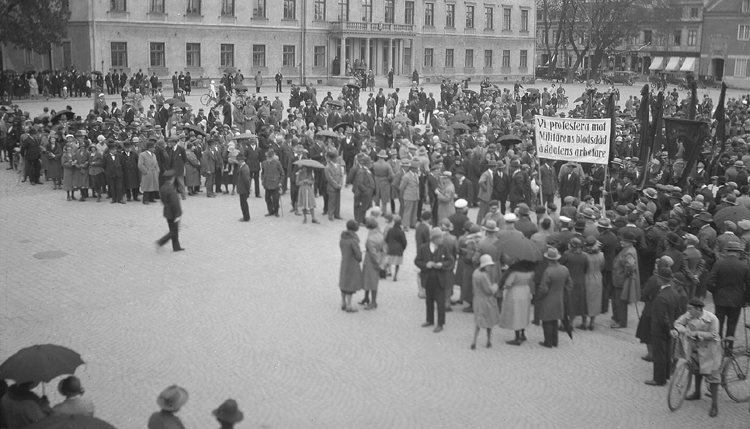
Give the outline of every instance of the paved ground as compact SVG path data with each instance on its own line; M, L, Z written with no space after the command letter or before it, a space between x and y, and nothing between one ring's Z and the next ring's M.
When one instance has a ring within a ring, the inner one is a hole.
M210 412L228 397L236 399L246 416L240 428L483 428L494 427L533 428L748 427L748 404L733 404L722 392L719 418L708 419L708 400L685 404L679 412L671 414L666 405L666 388L644 386L652 368L638 358L645 352L633 336L637 318L632 306L629 330L615 332L606 327L610 316L601 316L595 332L576 332L574 342L561 337L559 349L547 350L536 344L542 337L541 329L532 325L528 331L529 343L517 348L503 344L513 333L496 329L493 349L468 350L474 325L471 314L449 313L445 332L436 335L418 326L424 321L424 303L416 297L413 233L398 282L382 281L378 310L347 315L338 308L339 235L344 222L302 225L301 218L289 214L289 195L283 197L285 218L265 218L263 200L250 199L252 222L241 224L237 196L191 197L182 204L185 212L181 234L186 253L155 252L153 242L167 230L159 205L66 202L64 192L18 183L0 162L0 259L3 263L0 279L0 360L25 346L48 342L66 345L82 353L87 364L77 372L97 407L97 415L124 429L144 427L150 413L156 410L155 396L173 382L189 390L191 399L179 414L189 429L216 426ZM346 188L342 199L344 219L352 217L352 193ZM54 380L47 391L53 404L59 402Z

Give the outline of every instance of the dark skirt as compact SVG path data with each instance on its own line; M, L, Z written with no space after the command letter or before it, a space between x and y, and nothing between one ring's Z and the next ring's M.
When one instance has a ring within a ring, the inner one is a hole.
M640 340L642 344L651 344L651 316L643 314L640 319L637 327L635 336Z

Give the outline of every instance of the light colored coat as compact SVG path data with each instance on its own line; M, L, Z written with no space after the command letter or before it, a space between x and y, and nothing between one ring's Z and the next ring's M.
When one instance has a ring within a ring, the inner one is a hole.
M147 150L139 154L138 167L141 174L141 180L140 184L142 192L159 192L159 165L155 154Z
M485 170L480 177L478 184L479 188L478 195L479 200L486 202L490 202L493 190L493 174L491 170Z
M399 186L400 195L404 201L419 201L419 178L414 172L410 171L405 173L401 179Z

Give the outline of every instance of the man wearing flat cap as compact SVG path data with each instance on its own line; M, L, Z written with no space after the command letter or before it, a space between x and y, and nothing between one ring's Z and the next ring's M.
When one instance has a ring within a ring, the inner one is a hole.
M713 266L707 282L707 290L712 293L715 309L715 313L719 321L719 332L722 337L733 337L742 307L750 302L750 267L745 261L738 259L743 250L743 246L737 242L732 241L727 243L724 249L726 256L718 260ZM726 332L722 329L726 320Z
M646 385L661 386L665 384L670 372L671 358L670 334L674 321L680 316L678 307L679 295L672 286L672 271L667 267L660 267L655 275L660 290L654 299L652 306L651 333L651 343L653 366L653 378L645 382Z

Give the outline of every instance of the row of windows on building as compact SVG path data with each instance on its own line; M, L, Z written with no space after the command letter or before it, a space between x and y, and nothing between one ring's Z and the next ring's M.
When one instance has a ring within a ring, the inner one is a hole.
M162 42L149 42L149 68L168 68L166 61L166 45ZM111 42L111 67L116 68L128 67L128 42ZM200 43L185 43L185 50L186 59L185 68L202 68L202 51ZM220 67L235 67L235 44L221 44L219 52ZM252 68L266 68L266 45L254 44L252 48ZM282 45L282 67L296 67L296 45ZM313 46L313 67L325 67L326 46Z
M373 3L380 0L361 0L360 19L364 22L373 22ZM281 0L283 9L283 19L297 19L297 0ZM350 0L337 0L337 21L350 21ZM435 2L425 2L425 8L424 25L428 27L436 27ZM465 9L465 28L472 29L477 28L477 22L474 4L466 4ZM253 18L267 18L267 0L252 0ZM446 3L445 27L456 28L456 3ZM327 0L314 0L314 20L326 20L326 14ZM404 24L414 24L415 10L415 1L404 1ZM395 0L383 0L385 4L384 23L395 23ZM484 6L484 28L490 30L495 29L494 18L494 5ZM187 14L199 15L203 13L201 0L177 0L185 2ZM502 7L502 30L507 31L511 30L513 11L511 7ZM235 16L235 0L221 0L220 15L225 16ZM149 13L165 13L167 0L149 0ZM111 0L110 10L116 12L127 12L127 0ZM529 9L521 9L521 31L529 31Z
M435 66L435 53L434 48L424 48L424 59L423 66L431 68ZM448 68L455 68L455 50L451 48L445 50L444 63L443 67ZM469 68L474 68L474 49L465 49L464 67ZM483 68L493 68L493 49L484 50L484 59ZM502 50L502 55L501 68L511 68L511 50ZM519 50L519 68L528 68L528 50Z
M683 46L683 29L678 29L669 34L663 34L659 32L655 35L653 30L646 30L632 37L628 42L632 45L638 45L642 44L646 45L663 46L669 45L674 46ZM549 39L550 33L539 29L537 37L537 42L541 44L546 43L550 40L554 41L557 40L558 32L557 30L552 31L552 38ZM685 40L685 46L692 47L698 45L698 30L687 30L687 37ZM750 40L750 25L738 25L737 40L744 41ZM586 31L582 31L577 34L578 44L583 45L586 43Z

